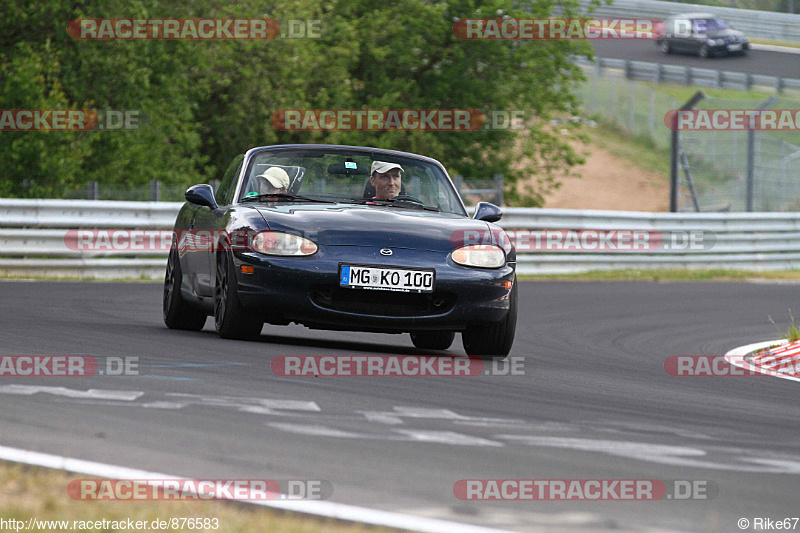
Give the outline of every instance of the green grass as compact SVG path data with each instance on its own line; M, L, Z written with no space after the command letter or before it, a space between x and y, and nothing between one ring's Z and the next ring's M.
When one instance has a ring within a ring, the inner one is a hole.
M657 173L669 181L670 174L670 150L657 146L653 139L646 135L633 135L617 124L607 120L597 113L593 118L598 124L597 128L587 129L590 141L590 151L592 146L604 149L616 156L632 162L643 169Z
M554 281L658 281L699 282L712 281L717 282L736 281L743 282L755 280L775 280L800 281L800 270L784 271L752 272L723 269L656 269L640 270L629 269L625 270L595 271L585 273L563 274L519 275L520 280L539 281L543 280Z
M768 39L756 38L750 40L751 42L757 44L771 45L776 46L780 46L792 48L800 48L800 43L794 42L781 41Z
M786 330L782 330L775 322L772 317L768 317L770 322L777 327L779 333L784 337L791 343L800 340L800 329L795 323L795 319L791 310L789 308L790 324Z

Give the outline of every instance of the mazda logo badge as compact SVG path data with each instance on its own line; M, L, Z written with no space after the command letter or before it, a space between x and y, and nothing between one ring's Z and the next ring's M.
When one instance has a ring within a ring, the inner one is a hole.
M393 254L393 252L391 249L385 248L380 250L380 253L385 256L389 256Z

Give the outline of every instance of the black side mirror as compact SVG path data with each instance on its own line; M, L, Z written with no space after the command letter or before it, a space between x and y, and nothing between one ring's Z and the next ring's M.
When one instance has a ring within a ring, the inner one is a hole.
M207 184L199 184L191 187L186 191L185 196L186 201L195 205L206 206L215 211L218 207L218 206L215 200L213 190L211 186Z
M474 219L489 222L495 222L500 220L503 214L501 209L497 206L491 203L485 202L478 203L473 217Z

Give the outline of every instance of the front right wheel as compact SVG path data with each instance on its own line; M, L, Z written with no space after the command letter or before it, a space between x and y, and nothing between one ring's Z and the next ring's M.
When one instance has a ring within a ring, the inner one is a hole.
M232 339L252 339L258 336L263 326L263 321L249 313L240 303L233 260L230 254L224 250L217 253L215 286L214 295L214 308L215 328L221 338Z
M462 340L464 349L469 356L477 356L485 360L495 359L500 360L504 359L510 351L514 340L517 317L517 282L515 276L509 299L509 311L505 318L499 322L479 325L471 327L462 333Z
M170 251L167 264L163 293L162 308L164 321L168 328L193 331L199 331L203 329L207 317L205 313L192 307L185 302L181 294L182 273L177 250L173 247Z

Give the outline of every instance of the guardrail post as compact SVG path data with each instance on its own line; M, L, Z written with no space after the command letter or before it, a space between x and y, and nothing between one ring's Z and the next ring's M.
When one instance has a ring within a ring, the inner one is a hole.
M782 77L778 77L776 83L776 90L777 94L782 94L784 89L784 82Z
M687 86L692 84L692 71L691 67L685 67L685 85L688 85Z
M752 88L753 82L753 78L752 74L748 73L746 76L746 89L749 90Z
M502 206L504 201L504 176L501 174L495 174L493 178L496 192L496 205Z
M99 185L98 181L89 181L87 184L87 199L92 200L99 200Z
M632 79L632 76L631 61L626 59L625 61L624 68L625 75L627 79Z
M656 83L661 83L663 79L664 75L663 74L663 69L664 65L661 63L657 63L656 66L656 80L655 78Z
M160 201L160 180L150 180L150 201Z
M631 133L635 133L635 81L631 80L629 90L629 129Z
M715 79L716 88L721 88L722 86L722 73L720 70L716 70L716 74Z

